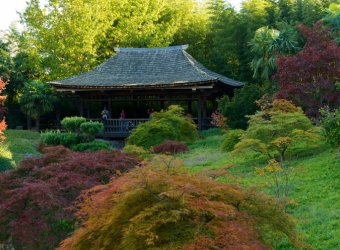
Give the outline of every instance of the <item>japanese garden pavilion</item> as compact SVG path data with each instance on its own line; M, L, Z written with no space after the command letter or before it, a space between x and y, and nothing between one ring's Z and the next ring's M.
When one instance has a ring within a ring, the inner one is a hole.
M102 107L107 106L110 114L116 102L132 102L137 107L141 103L159 102L159 108L164 108L171 103L185 103L185 109L197 122L199 128L203 129L207 124L207 102L212 108L216 108L216 98L226 95L232 96L235 88L241 87L243 83L218 74L207 69L186 52L187 45L162 48L115 48L116 55L112 57L92 70L65 79L50 82L57 90L73 97L76 102L80 115L89 118L99 118L99 112L96 117L91 117L88 106L92 102L101 102ZM131 128L148 119L137 119L137 114L131 119L126 119L127 128L122 129L119 119L108 119L105 133L112 136L122 137L127 136ZM134 114L129 113L128 117Z

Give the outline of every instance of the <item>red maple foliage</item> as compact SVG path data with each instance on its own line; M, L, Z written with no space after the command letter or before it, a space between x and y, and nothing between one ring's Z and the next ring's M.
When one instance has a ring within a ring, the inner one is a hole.
M174 154L190 151L187 145L179 141L167 140L160 144L160 145L153 147L153 152L157 153Z
M5 109L3 107L3 102L5 101L6 97L7 96L2 96L0 95L0 141L4 140L6 138L3 135L3 130L5 130L7 126L4 118L3 117ZM2 81L1 77L0 79L0 94L1 94L3 90L4 90L7 83Z
M108 183L113 176L118 176L134 167L138 164L138 160L118 151L76 152L74 152L62 146L58 146L44 149L45 155L35 158L24 159L16 169L0 175L0 243L10 244L17 249L54 249L58 242L74 229L75 219L73 203L80 193L84 190L102 184Z
M325 105L333 107L340 104L340 92L335 83L340 79L340 48L332 39L331 31L324 26L320 20L311 29L303 25L299 25L299 30L306 39L306 43L303 49L295 55L284 57L279 55L276 62L278 70L276 77L278 79L280 89L276 95L277 98L291 99L297 105L302 107L308 116L313 117L318 117L320 108Z

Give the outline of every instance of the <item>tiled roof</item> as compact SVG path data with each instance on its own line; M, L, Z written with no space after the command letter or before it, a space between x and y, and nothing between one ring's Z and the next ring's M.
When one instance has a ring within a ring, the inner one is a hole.
M67 87L99 87L112 88L154 86L169 86L216 81L235 87L244 85L242 83L213 72L207 69L199 63L190 55L185 50L187 45L162 48L115 48L116 55L112 57L97 67L90 71L61 80L49 82L54 86Z

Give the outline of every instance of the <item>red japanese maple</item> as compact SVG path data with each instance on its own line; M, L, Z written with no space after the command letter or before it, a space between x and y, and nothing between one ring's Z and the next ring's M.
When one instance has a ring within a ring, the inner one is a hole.
M336 83L340 78L340 48L332 39L331 31L325 27L320 20L311 29L303 25L299 25L299 30L306 39L306 43L303 49L295 55L285 57L278 55L277 63L278 72L276 76L279 82L280 89L276 95L279 98L289 99L299 106L303 108L307 115L311 117L318 117L320 108L325 105L336 107L340 102L340 91L336 87Z

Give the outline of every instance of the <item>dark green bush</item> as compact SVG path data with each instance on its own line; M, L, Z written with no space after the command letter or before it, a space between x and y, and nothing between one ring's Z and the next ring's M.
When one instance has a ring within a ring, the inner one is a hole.
M46 132L41 134L41 139L44 144L49 145L63 145L69 147L73 145L78 144L80 141L80 137L75 134L70 132L64 133L63 133L59 131L49 131L51 132Z
M323 117L322 122L323 131L323 135L328 143L333 146L338 148L340 154L340 110L336 110L332 112L331 112L327 110L321 110L321 113Z
M228 123L228 127L232 128L236 128L247 129L247 123L249 119L246 115L251 115L255 113L260 108L256 105L255 101L259 99L263 96L265 92L263 88L256 84L246 84L243 88L235 90L235 93L231 100L228 96L224 96L224 97L218 100L218 107L222 114L227 117Z
M140 125L132 132L128 139L128 144L136 145L148 149L153 146L161 144L164 140L171 140L182 141L188 143L195 141L198 137L198 133L197 128L194 122L189 118L184 115L183 108L176 105L172 105L165 111L154 113L150 121Z
M75 151L81 151L79 152L87 151L91 151L106 150L110 150L111 148L110 143L106 141L90 141L92 142L82 143L75 145L71 146L71 149Z
M61 121L61 125L65 128L70 132L74 132L78 133L80 129L81 124L86 122L86 118L82 117L66 117Z
M100 132L103 131L104 127L102 123L101 122L97 122L89 121L90 122L85 122L80 125L80 131L83 138L87 141L91 141L95 139L95 135Z
M14 166L13 160L10 159L2 156L0 156L0 173L5 171L13 169L15 165Z
M228 152L233 150L235 145L239 142L241 137L244 133L245 131L240 129L236 129L234 130L229 130L223 137L222 143L221 147L223 151L227 151Z

